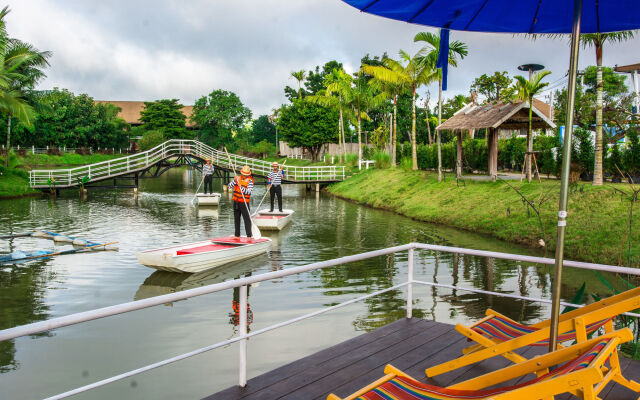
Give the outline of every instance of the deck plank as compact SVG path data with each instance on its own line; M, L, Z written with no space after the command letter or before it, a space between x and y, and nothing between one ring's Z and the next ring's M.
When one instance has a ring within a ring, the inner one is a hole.
M413 318L400 320L295 361L249 380L246 388L234 386L205 398L209 400L268 399L325 399L328 393L332 392L343 396L351 393L382 376L385 364L392 364L420 381L442 386L447 386L506 366L511 363L500 356L429 379L423 374L426 368L460 356L461 350L469 344L463 336L455 332L453 325ZM616 400L637 399L639 395L616 383L610 383L600 395L603 400ZM621 358L621 365L625 376L636 381L640 381L640 362ZM543 353L545 349L537 347L527 347L520 353L527 358ZM574 398L568 395L557 396L557 400Z

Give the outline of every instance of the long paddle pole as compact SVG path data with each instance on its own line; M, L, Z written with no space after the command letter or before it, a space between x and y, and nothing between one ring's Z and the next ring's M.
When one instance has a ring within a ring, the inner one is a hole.
M41 258L46 258L59 255L71 254L80 252L84 252L86 249L98 247L106 246L118 243L118 241L114 241L116 242L112 242L104 244L95 244L84 247L80 249L73 249L62 251L51 253L43 254L35 256L27 257L11 260L12 261L20 261Z
M240 192L242 196L244 204L250 217L252 232L252 236L256 239L260 239L261 237L261 233L259 229L251 217L250 211L245 197L244 194L240 188ZM237 176L237 172L235 167L227 150L226 146L225 145L224 149L230 164L234 172L234 175ZM239 185L239 182L236 182L237 185ZM234 176L234 180L235 182L235 178Z
M192 204L193 202L196 198L200 188L204 180L204 174L203 177L200 181L200 184L199 184L192 200L191 199Z

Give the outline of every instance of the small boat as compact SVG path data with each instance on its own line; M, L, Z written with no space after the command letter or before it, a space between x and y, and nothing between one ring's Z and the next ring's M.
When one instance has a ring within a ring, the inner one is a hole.
M276 230L280 231L290 222L294 211L289 209L285 209L281 212L277 211L272 212L266 209L259 211L253 219L258 228L266 230Z
M221 195L220 193L204 194L206 193L198 193L196 196L198 203L198 205L205 206L217 206L219 203Z
M236 261L252 257L266 252L270 246L272 240L268 238L253 239L253 238L227 236L194 243L180 245L145 251L136 254L138 261L143 265L165 271L194 273L203 271Z

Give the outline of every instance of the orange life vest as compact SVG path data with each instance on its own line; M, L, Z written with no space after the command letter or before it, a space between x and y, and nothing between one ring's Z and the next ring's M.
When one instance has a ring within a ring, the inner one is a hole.
M250 194L242 193L240 188L243 187L247 189L249 183L253 184L253 180L251 176L241 176L234 186L233 201L244 203L248 203L250 200Z

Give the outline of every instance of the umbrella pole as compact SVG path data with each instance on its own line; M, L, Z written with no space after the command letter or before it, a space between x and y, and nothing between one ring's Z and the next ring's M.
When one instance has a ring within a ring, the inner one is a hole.
M556 351L557 345L560 300L560 291L561 287L565 231L566 225L569 180L572 143L573 120L579 48L580 30L583 0L574 0L574 9L573 24L571 40L567 106L562 165L561 176L561 187L559 205L557 240L555 256L555 273L553 283L552 306L552 310L550 330L549 351Z

